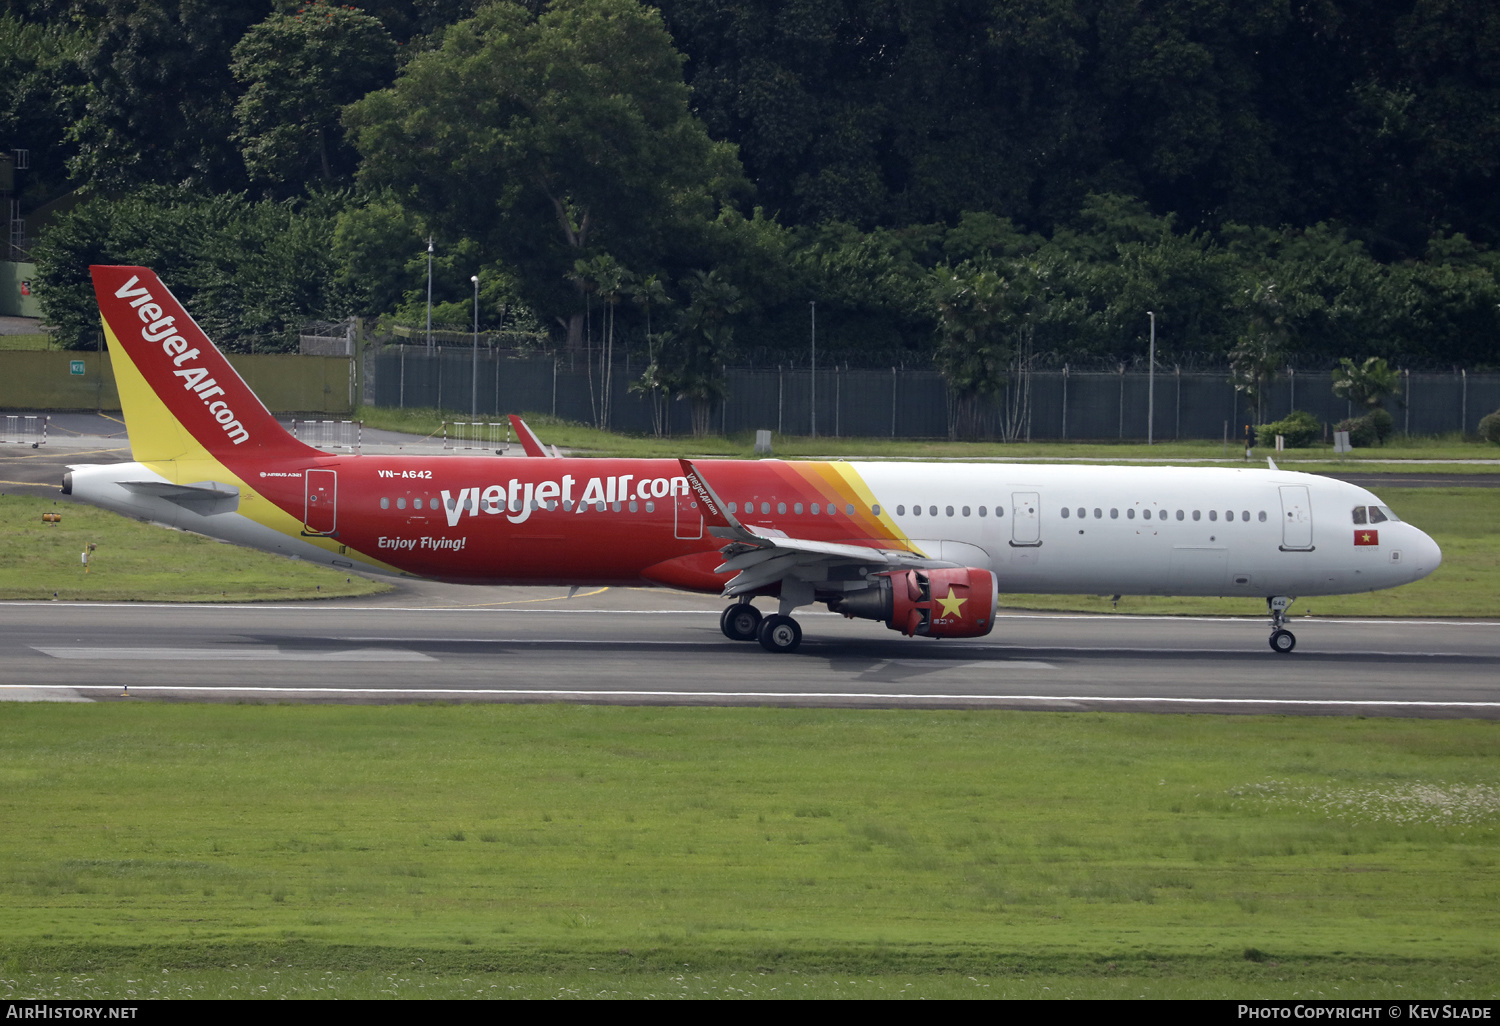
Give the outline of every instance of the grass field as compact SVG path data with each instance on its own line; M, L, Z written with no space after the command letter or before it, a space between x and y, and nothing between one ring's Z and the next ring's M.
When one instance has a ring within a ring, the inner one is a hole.
M229 602L365 595L391 590L389 584L222 543L196 535L142 523L102 509L36 497L0 496L0 599ZM86 575L80 556L90 542L96 546ZM43 512L61 512L63 521L55 525L42 523Z
M1134 461L1152 462L1243 461L1244 449L1232 440L1226 450L1220 441L1163 442L1152 447L1134 441L1115 443L1107 441L1010 443L868 438L815 438L774 435L775 456L788 458L945 459L1028 459ZM673 457L695 455L753 458L754 435L658 438L608 432L536 412L522 414L544 443L575 450L577 455L636 457ZM1500 461L1500 446L1465 440L1455 434L1436 438L1418 437L1395 440L1383 447L1357 450L1340 459L1329 445L1269 454L1288 464L1303 460L1346 462L1364 472L1377 469L1364 464L1413 459L1464 459ZM370 427L437 436L444 420L467 419L467 415L430 409L359 407L353 415ZM1500 464L1474 468L1473 472L1500 473ZM1252 462L1263 465L1268 450L1258 449Z
M20 334L0 335L0 351L42 351L54 349L52 336L48 333L32 333L30 334Z
M1500 961L1500 722L1344 718L549 706L201 706L123 703L6 706L0 720L0 994L8 996L596 996L896 996L1281 996L1497 997Z

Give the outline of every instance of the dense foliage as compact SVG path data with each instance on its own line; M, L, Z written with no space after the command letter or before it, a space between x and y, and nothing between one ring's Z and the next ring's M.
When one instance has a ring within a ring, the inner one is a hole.
M1151 0L662 0L659 10L632 0L378 0L341 6L271 0L225 7L196 0L10 0L0 31L0 129L37 156L20 184L33 205L80 185L88 202L56 223L36 250L47 313L74 344L90 344L93 316L74 261L133 259L178 278L228 338L287 338L294 321L360 312L414 320L426 305L427 239L434 240L434 298L444 316L468 322L476 273L483 325L528 309L561 346L638 352L643 390L711 403L724 361L801 362L815 302L821 360L868 364L935 363L948 374L960 409L984 406L1033 364L1140 362L1154 313L1161 361L1226 367L1252 403L1280 370L1428 366L1500 366L1500 7L1483 0Z

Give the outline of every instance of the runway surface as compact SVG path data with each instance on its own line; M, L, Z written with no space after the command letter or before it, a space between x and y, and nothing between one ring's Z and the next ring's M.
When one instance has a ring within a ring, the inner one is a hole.
M421 586L384 600L273 606L5 603L0 631L0 699L380 702L441 701L563 701L658 704L1071 709L1500 718L1500 623L1295 619L1299 648L1289 657L1270 652L1265 620L1025 614L1003 615L990 637L973 641L906 639L876 623L803 612L804 644L794 655L771 655L752 643L731 643L718 632L718 600L643 589L601 589L570 600L558 589L473 589L481 606L441 605L455 589Z

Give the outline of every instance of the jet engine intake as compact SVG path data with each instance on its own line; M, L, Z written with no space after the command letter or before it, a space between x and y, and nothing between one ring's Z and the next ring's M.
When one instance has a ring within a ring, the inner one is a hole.
M910 636L947 637L980 637L992 630L996 603L996 580L990 571L974 568L945 569L897 571L876 575L869 588L843 595L830 601L829 608L846 616L883 621L889 628Z

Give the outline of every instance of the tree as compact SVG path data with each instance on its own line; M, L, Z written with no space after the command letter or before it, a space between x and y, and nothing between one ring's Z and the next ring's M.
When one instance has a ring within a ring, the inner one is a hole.
M233 48L231 70L245 90L234 110L238 127L235 133L252 179L281 184L283 192L298 192L305 182L320 179L326 183L349 178L355 167L354 153L345 145L339 121L343 107L390 83L396 68L396 45L377 19L348 7L331 6L323 0L312 0L294 12L276 13L250 29Z
M98 307L88 269L90 264L129 264L149 266L159 274L211 338L226 351L295 351L298 328L310 319L340 319L349 312L337 287L332 238L340 195L326 196L296 203L252 202L239 194L204 196L179 187L155 186L111 199L94 198L58 218L36 245L38 289L46 316L67 348L94 349L99 339Z
M563 325L572 348L583 343L584 292L572 269L601 246L624 263L647 272L660 267L689 224L711 221L722 197L744 186L732 146L713 142L690 112L681 61L657 13L630 0L558 0L537 18L515 3L494 3L444 32L440 48L415 56L390 89L376 91L346 110L345 120L364 159L360 175L365 184L392 188L402 203L451 236L478 239L488 256L516 267L530 307Z
M1265 388L1276 372L1284 366L1287 353L1287 336L1281 298L1274 282L1263 282L1245 291L1244 300L1247 313L1247 329L1230 351L1231 382L1237 391L1244 393L1256 407L1255 420L1261 422Z
M678 314L675 333L668 339L663 339L663 358L668 372L662 377L677 400L690 400L692 407L692 428L695 438L708 434L713 404L723 400L725 393L723 366L732 349L734 326L732 316L744 307L739 290L715 272L698 270L688 277L688 300Z
M243 162L231 139L237 88L229 70L231 49L249 27L270 14L270 0L226 4L203 0L107 0L93 44L83 60L88 76L81 115L68 134L78 151L68 164L74 178L101 190L124 190L151 183L182 184L211 191L242 188L246 180Z
M1391 369L1384 358L1372 357L1357 365L1350 358L1341 358L1339 367L1332 372L1332 390L1335 396L1345 399L1369 412L1379 407L1387 396L1398 394L1400 390L1400 372Z

